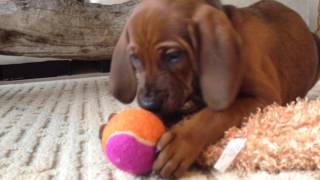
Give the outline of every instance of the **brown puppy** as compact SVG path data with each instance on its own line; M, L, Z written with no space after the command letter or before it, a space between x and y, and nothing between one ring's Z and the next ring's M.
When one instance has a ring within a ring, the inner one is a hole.
M169 130L161 139L159 143L160 153L154 165L154 169L163 177L180 176L189 167L208 144L213 143L223 136L225 130L231 127L240 125L244 117L267 105L274 102L284 104L298 97L303 97L317 80L318 66L318 53L315 39L299 15L292 10L281 4L270 0L264 0L249 7L240 9L232 6L220 6L218 1L210 2L206 0L144 0L134 11L129 19L115 48L112 61L111 74L111 89L114 96L122 102L129 103L137 96L138 102L142 107L155 112L169 120L170 115L182 113L193 113L188 120L180 121Z

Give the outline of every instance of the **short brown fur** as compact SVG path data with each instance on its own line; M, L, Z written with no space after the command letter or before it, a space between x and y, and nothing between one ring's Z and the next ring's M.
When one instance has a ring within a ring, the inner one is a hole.
M137 6L126 25L114 52L111 71L111 90L116 98L125 103L131 102L136 96L140 105L155 112L164 117L169 117L173 114L182 113L192 114L188 119L178 122L163 136L158 144L161 151L154 165L154 170L164 177L179 176L189 167L208 144L216 142L229 127L241 125L244 117L274 102L284 105L298 97L304 97L317 80L319 63L317 43L300 16L296 12L277 2L270 0L264 0L246 8L237 8L233 6L227 6L221 7L219 1L193 0L145 0ZM185 104L193 104L187 108Z

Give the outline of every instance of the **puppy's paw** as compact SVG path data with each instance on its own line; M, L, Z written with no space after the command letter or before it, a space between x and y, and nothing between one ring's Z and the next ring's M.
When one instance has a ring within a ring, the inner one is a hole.
M108 120L110 120L118 113L111 113L108 118Z
M154 164L153 169L156 172L161 176L165 178L172 177L180 177L183 173L187 171L188 169L199 155L203 148L203 144L200 139L192 134L197 132L192 132L192 129L185 128L182 124L182 126L178 126L163 135L159 141L158 146L160 153L157 159Z
M107 123L103 124L102 124L99 129L99 139L102 139L102 134L104 129L107 124ZM111 113L108 118L108 120L109 122L112 118L113 117L117 114L115 113Z
M99 129L99 137L100 141L102 138L103 131L106 125L107 124L102 124Z

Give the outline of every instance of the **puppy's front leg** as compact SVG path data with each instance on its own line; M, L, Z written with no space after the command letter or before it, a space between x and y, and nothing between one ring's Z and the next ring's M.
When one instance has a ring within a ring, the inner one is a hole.
M152 168L163 177L169 177L173 176L178 177L182 175L191 165L205 148L210 144L214 143L222 137L225 131L234 126L239 126L242 122L244 117L255 111L259 107L264 107L267 103L257 99L251 98L237 99L232 106L224 111L218 112L214 112L207 108L205 108L199 112L191 116L189 119L181 121L174 126L166 133L162 136L158 144L158 146L160 153Z

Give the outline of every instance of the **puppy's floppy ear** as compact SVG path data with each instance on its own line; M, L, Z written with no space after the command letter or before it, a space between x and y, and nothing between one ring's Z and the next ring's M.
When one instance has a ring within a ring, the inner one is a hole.
M127 28L125 27L114 49L112 57L111 68L110 80L111 88L111 92L115 98L124 103L130 103L135 98L137 86L137 82L134 70L131 63L128 51L128 43L129 39L127 33Z
M203 98L209 108L216 111L224 110L232 104L238 93L242 77L242 70L240 54L240 38L239 36L232 26L230 22L222 11L208 5L204 5L199 8L193 18L197 25L199 45L198 54L199 52L199 67L200 73L199 80Z

